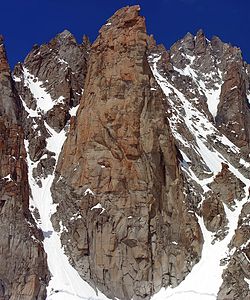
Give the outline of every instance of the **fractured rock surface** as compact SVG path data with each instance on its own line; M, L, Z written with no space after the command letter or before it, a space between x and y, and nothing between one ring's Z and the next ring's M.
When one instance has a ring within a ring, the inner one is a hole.
M42 233L36 228L35 223L29 211L29 190L26 160L26 152L24 146L24 135L20 120L21 108L20 100L15 90L2 41L0 41L0 163L0 259L0 296L1 300L9 300L22 299L24 300L45 299L49 276L47 268L46 255L43 248L42 241Z
M35 45L23 63L17 64L11 77L2 38L0 37L0 257L0 300L21 300L46 299L46 287L49 281L49 272L43 247L43 236L39 229L41 217L36 209L31 209L29 201L32 188L48 196L49 187L44 183L54 178L51 192L58 211L51 217L70 262L83 279L112 299L148 299L163 287L171 287L171 293L181 293L185 298L185 284L200 267L210 261L205 261L208 242L211 252L209 259L220 274L218 288L200 290L195 280L193 290L201 295L216 294L218 299L248 299L250 274L249 212L250 162L249 156L250 100L250 67L242 59L241 50L214 37L209 41L201 29L194 35L189 33L168 50L162 45L156 45L153 36L147 36L144 18L139 15L139 6L131 6L117 11L101 29L92 47L86 36L80 45L67 29L43 46ZM61 152L52 143L50 138L66 134L67 138ZM219 259L213 248L222 253ZM30 170L28 175L26 159ZM28 177L32 183L29 189ZM207 277L217 275L211 272Z
M188 212L188 206L183 195L184 185L177 161L177 154L165 114L163 100L164 96L158 87L155 91L156 83L147 62L147 39L144 18L139 15L139 8L135 6L125 8L119 11L101 28L99 36L92 46L84 93L76 119L72 124L57 167L53 190L54 200L59 204L53 220L55 225L61 220L66 228L61 237L66 250L74 266L83 278L112 298L117 297L121 299L147 299L163 286L176 286L190 271L194 263L199 260L203 241L196 217ZM94 208L98 203L103 209ZM89 187L93 195L87 191Z
M247 204L250 173L249 154L249 101L247 97L249 90L248 66L242 59L240 49L224 43L216 36L209 42L205 37L203 32L199 31L195 37L189 34L172 46L169 52L164 47L151 44L149 62L158 82L167 96L169 119L172 132L181 154L182 167L191 192L195 201L192 209L203 218L204 224L208 230L214 233L212 243L216 244L220 240L224 240L229 233L230 224L225 207L234 212L238 205L236 202L244 200L243 213ZM249 287L245 279L249 279L249 259L246 254L249 244L249 233L246 226L242 226L239 215L238 228L226 252L234 252L224 259L228 264L223 273L223 283L218 294L218 299L244 299L249 297ZM238 237L240 241L237 250L233 251L233 245ZM213 157L221 162L217 165L213 160ZM244 225L250 219L246 215ZM221 163L223 168L217 168ZM236 168L242 173L237 173ZM216 151L220 156L215 155Z
M36 169L32 174L40 185L41 178L45 178L50 174L52 174L55 166L55 154L47 150L47 140L51 135L49 127L58 132L64 130L71 116L70 109L77 107L81 96L86 75L90 43L87 37L84 37L82 44L78 44L73 35L66 30L59 34L47 44L39 46L35 45L23 63L19 63L15 68L13 73L13 77L15 81L15 86L21 99L25 109L22 111L22 115L25 137L28 141L28 147L31 160L35 162L39 161Z

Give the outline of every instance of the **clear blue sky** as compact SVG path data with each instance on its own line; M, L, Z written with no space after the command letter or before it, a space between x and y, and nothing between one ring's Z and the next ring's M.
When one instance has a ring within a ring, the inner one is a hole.
M143 14L146 18L148 33L153 33L158 43L162 43L168 48L177 40L185 35L188 31L194 34L200 27L204 30L208 38L217 35L224 41L228 42L241 48L245 60L250 64L250 0L136 0L62 0L3 0L1 4L0 33L4 35L10 63L12 66L18 61L22 61L35 43L40 44L48 41L58 33L66 29L70 30L76 37L80 41L83 34L87 34L92 41L97 37L98 30L113 13L118 9L127 5L140 4Z

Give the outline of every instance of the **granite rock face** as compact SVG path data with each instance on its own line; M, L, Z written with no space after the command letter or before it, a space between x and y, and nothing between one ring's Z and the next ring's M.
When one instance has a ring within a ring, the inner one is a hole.
M24 300L45 299L49 275L47 267L46 255L43 248L42 241L42 234L37 228L29 210L29 190L26 160L26 152L24 146L24 134L20 119L22 105L14 87L9 68L3 43L1 37L0 44L0 163L0 259L0 300L7 300L23 299Z
M55 157L56 153L49 151L47 145L47 139L50 137L53 130L58 133L65 129L72 113L71 109L77 108L81 96L86 75L90 43L87 37L84 36L82 44L78 44L73 36L69 31L65 30L54 38L48 43L40 46L35 45L23 63L19 63L15 68L13 74L14 83L25 109L22 112L22 118L25 136L28 141L28 148L30 159L34 162L38 162L37 168L33 172L33 177L35 177L39 185L41 185L41 179L53 173L55 165Z
M49 244L58 255L58 261L62 262L62 247L71 265L86 282L112 299L149 299L163 287L172 287L161 294L166 298L180 293L184 297L216 295L218 299L248 299L250 274L250 209L249 205L250 171L249 123L250 117L250 67L242 59L240 49L223 42L217 37L208 40L201 29L195 36L189 33L167 50L146 33L145 19L139 14L139 5L118 10L100 30L98 37L92 46L85 35L80 45L67 29L42 46L35 45L23 63L18 63L11 76L2 37L0 37L0 264L0 300L46 300L46 285L49 297L78 294L68 283L74 284L75 276L68 272L65 280L61 280L59 268L53 263L50 279L47 260L51 263L51 254L47 242L55 235L59 236L59 244ZM49 217L52 213L53 227L48 227ZM86 297L85 285L79 296ZM49 255L46 259L43 244ZM61 281L63 286L53 284Z
M150 64L158 83L166 94L169 107L168 112L171 130L178 148L182 156L181 166L189 186L189 190L193 195L194 202L193 209L202 218L207 230L212 233L211 244L215 245L221 241L227 240L231 241L225 249L229 254L221 258L221 265L226 266L222 276L223 282L218 293L218 299L247 299L249 295L249 287L246 280L249 280L249 255L248 251L250 235L248 230L249 216L245 213L249 198L250 173L249 150L249 66L243 62L240 49L222 42L218 37L213 37L210 42L200 29L195 37L189 33L182 39L175 43L168 52L163 46L157 46L151 42L149 60ZM235 228L236 235L232 236L232 220L239 220ZM237 208L243 206L240 214ZM235 240L239 240L236 247Z
M249 235L250 229L249 223L250 209L250 205L248 201L243 207L241 213L239 217L237 229L229 246L231 253L232 253L227 267L223 273L223 283L220 288L218 295L218 299L250 299L250 292L248 284L245 279L250 277L249 259L250 257Z
M227 268L223 272L222 279L223 277L223 282L218 293L218 299L248 299L250 296L250 292L248 284L245 279L250 277L249 258L250 260L250 246L249 242L250 236L250 230L249 221L250 215L249 194L248 196L248 200L242 207L241 212L239 216L237 227L235 231L232 239L228 247L230 251L230 256L226 259L228 263ZM246 193L248 193L247 188L243 189L242 193L242 188L234 186L235 187L230 186L228 199L232 198L231 191L236 192L241 190L241 195L234 199L242 199L244 196L244 189ZM239 183L239 179L237 182Z
M125 8L119 11L101 28L99 36L92 46L84 93L76 119L72 124L57 166L55 179L52 189L54 200L59 205L53 219L55 225L58 229L60 220L67 229L61 234L61 240L72 263L84 279L111 298L128 299L148 299L163 286L175 286L184 279L200 256L203 240L195 215L188 212L189 206L184 196L185 186L180 170L175 146L165 114L164 96L156 83L147 61L147 37L144 18L139 15L139 6Z
M246 86L247 84L247 76L246 71L241 64L233 61L228 66L227 71L225 75L224 82L221 89L220 99L220 103L218 107L218 113L216 117L216 124L222 132L226 133L227 135L234 144L241 148L246 149L246 152L249 152L250 144L250 108L249 102L247 98L247 90Z

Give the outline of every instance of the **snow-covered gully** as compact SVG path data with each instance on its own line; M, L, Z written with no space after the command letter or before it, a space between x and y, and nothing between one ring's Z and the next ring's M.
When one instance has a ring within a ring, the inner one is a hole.
M27 160L29 171L29 183L31 188L32 196L30 200L30 208L33 213L35 207L38 209L40 218L37 222L38 226L42 229L44 236L44 247L47 254L48 264L51 275L51 279L47 291L47 300L76 300L80 299L93 300L108 299L99 292L97 296L95 291L82 279L74 268L70 264L61 245L60 237L59 233L54 231L50 218L56 210L56 206L53 202L50 189L55 175L49 175L46 179L41 179L43 187L39 188L32 176L33 169L37 166L38 162L35 163L31 161L28 154ZM62 146L65 140L65 133L63 130L59 133L56 132L46 124L46 126L52 136L47 139L47 148L48 150L56 153L56 160L57 160ZM28 141L25 141L25 145L28 153Z
M167 81L157 70L157 63L160 57L155 56L153 60L152 71L160 87L167 96L171 93L176 94L185 112L183 118L188 129L194 137L197 145L195 149L213 174L207 179L203 180L199 180L195 173L191 169L185 170L187 174L201 186L205 192L209 190L207 184L213 181L214 177L221 169L221 162L227 163L231 172L245 184L245 198L237 204L234 211L229 210L226 206L224 207L229 221L229 231L226 237L222 241L218 241L212 244L214 237L205 227L202 218L198 217L199 223L203 233L204 241L202 256L200 262L193 267L192 271L182 283L175 288L162 289L157 294L152 297L153 300L162 300L166 299L177 300L189 299L196 300L208 300L215 299L222 281L222 273L225 267L220 266L220 261L229 255L228 250L228 245L231 240L236 229L239 215L244 204L248 200L249 194L250 180L246 178L215 149L212 147L208 150L207 143L207 136L217 131L206 117L200 112L187 100L183 94ZM39 162L32 162L29 155L29 143L26 139L25 144L27 152L27 160L29 172L29 182L31 190L30 209L35 218L34 208L39 211L39 219L36 219L38 225L44 233L44 247L47 254L48 264L51 274L51 278L47 291L47 300L103 300L108 298L98 291L97 292L84 281L70 264L61 244L60 237L60 233L54 231L51 219L51 217L56 210L56 206L53 202L51 194L51 188L54 178L54 174L50 175L45 178L41 178L42 188L39 187L32 175ZM32 76L26 69L26 85L31 91L36 99L46 99L47 102L46 107L42 104L35 110L28 109L24 102L24 107L31 117L38 117L41 110L46 111L61 99L53 103L51 98L41 86L41 82L31 84L28 80ZM50 128L48 124L44 123L47 130L51 135L47 140L47 149L52 152L56 153L56 163L66 137L64 129L59 133ZM170 118L170 124L174 137L182 143L187 143L184 139L176 130L175 125L179 121L178 116L180 113L173 103L175 114L172 120ZM234 153L240 150L224 136L220 136L219 139L223 143ZM188 158L184 152L183 156ZM44 156L39 159L46 158Z
M70 264L61 244L60 237L60 233L55 232L51 221L51 217L56 210L56 206L53 202L51 194L51 188L54 178L54 173L44 178L40 178L42 185L41 189L37 184L33 176L33 171L37 166L40 160L46 157L47 154L41 157L39 161L34 162L30 159L29 152L29 142L25 139L25 145L27 153L27 158L29 182L31 190L30 205L30 209L36 221L39 228L43 231L44 237L44 246L47 256L48 265L51 275L51 279L47 288L47 300L78 300L82 299L89 300L102 300L107 299L103 294L95 290L81 278L77 272ZM40 111L45 112L53 107L57 103L61 101L63 97L61 97L55 102L42 86L42 82L38 80L34 80L34 76L26 69L24 69L24 80L25 84L30 90L39 105L36 110L28 109L23 100L23 104L30 117L38 117ZM50 136L47 140L47 150L55 153L56 163L66 137L64 129L59 134L54 130L45 122L43 122ZM36 208L39 213L39 219L34 212ZM75 114L78 107L69 112Z
M226 237L221 241L217 241L212 244L214 237L206 228L202 218L198 217L199 222L204 238L204 242L202 256L200 262L194 266L191 272L181 284L174 288L160 289L162 290L151 298L154 300L161 300L165 299L178 300L188 299L197 300L209 300L217 298L217 294L222 283L222 274L225 267L220 265L220 261L229 255L228 245L232 238L237 227L238 219L243 206L249 200L249 194L250 180L246 178L214 148L208 149L205 143L207 135L217 131L210 122L186 99L184 95L180 92L163 77L157 70L157 63L161 57L156 55L153 59L151 66L152 71L160 87L167 96L173 92L177 95L180 102L180 106L184 109L185 113L184 118L186 125L195 138L198 146L196 149L206 164L212 172L212 176L205 181L199 180L191 170L187 174L194 180L203 187L204 192L208 191L207 183L212 182L214 177L221 169L221 162L228 164L230 171L245 184L245 197L240 201L236 201L235 211L231 211L224 204L224 208L229 222L229 231ZM176 116L169 120L170 125L174 136L181 142L186 142L177 133L175 128L176 120ZM237 147L233 144L224 136L221 139L227 147L228 145L232 152L238 151ZM202 126L198 126L193 120L198 120L202 121ZM177 108L176 115L181 115Z

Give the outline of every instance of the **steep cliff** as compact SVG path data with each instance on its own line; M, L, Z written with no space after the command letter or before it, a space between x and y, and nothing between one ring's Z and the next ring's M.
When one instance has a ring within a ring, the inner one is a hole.
M189 212L189 204L185 195L185 184L179 170L179 166L175 144L170 133L164 105L164 95L156 83L147 61L147 37L144 18L139 15L139 6L125 8L115 13L101 29L99 36L92 46L84 93L76 118L71 120L70 131L60 156L52 189L53 199L58 204L57 211L53 218L55 226L59 229L59 222L63 223L64 229L60 237L67 253L79 274L93 286L97 287L107 295L121 299L147 299L163 286L175 286L184 279L200 256L203 240L195 215Z
M250 178L250 123L250 66L243 61L240 49L223 42L217 37L208 40L201 29L194 35L189 33L167 50L146 33L145 19L139 14L140 6L124 7L114 14L101 29L95 42L91 46L87 36L79 45L71 33L65 30L46 44L34 46L23 63L18 63L11 76L2 39L0 39L0 257L0 300L28 300L131 299L190 299L194 300L207 299L248 299L250 278L250 211L249 200Z
M84 37L82 44L78 44L71 33L66 30L54 37L49 43L40 46L35 45L23 63L19 63L14 69L13 76L15 87L20 97L22 106L20 117L23 126L27 156L30 192L30 201L27 205L32 215L36 222L35 226L42 230L44 238L43 243L47 255L48 267L51 274L51 279L48 285L47 292L48 300L60 290L66 291L66 293L75 293L75 285L71 282L77 279L68 279L68 273L71 272L71 268L61 246L59 236L53 229L50 219L55 210L51 196L50 189L54 174L54 170L60 151L65 139L69 120L76 112L83 89L86 74L89 51L90 44L87 37ZM28 188L28 182L24 185Z
M165 297L172 295L173 299L178 299L180 292L183 296L202 297L209 295L214 298L218 292L218 299L246 299L249 295L249 224L249 216L246 212L248 207L250 182L249 141L249 87L248 66L243 60L239 49L223 42L217 37L213 37L210 42L200 29L196 36L188 34L171 47L170 51L166 51L164 47L151 43L149 61L154 75L165 94L168 105L169 123L177 146L182 156L182 162L181 167L189 184L189 190L194 196L195 201L193 207L194 211L198 216L205 242L200 263L196 265L196 270L189 275L186 280L175 289L164 294ZM206 273L206 279L201 280L200 276ZM199 277L199 286L196 286Z
M9 299L13 300L20 299L24 300L45 299L46 292L49 276L47 268L46 256L42 244L43 237L41 232L36 228L35 223L29 211L29 190L26 157L26 152L24 146L24 135L20 120L21 111L22 105L14 87L6 55L2 37L0 40L0 163L0 237L0 299L5 300Z

